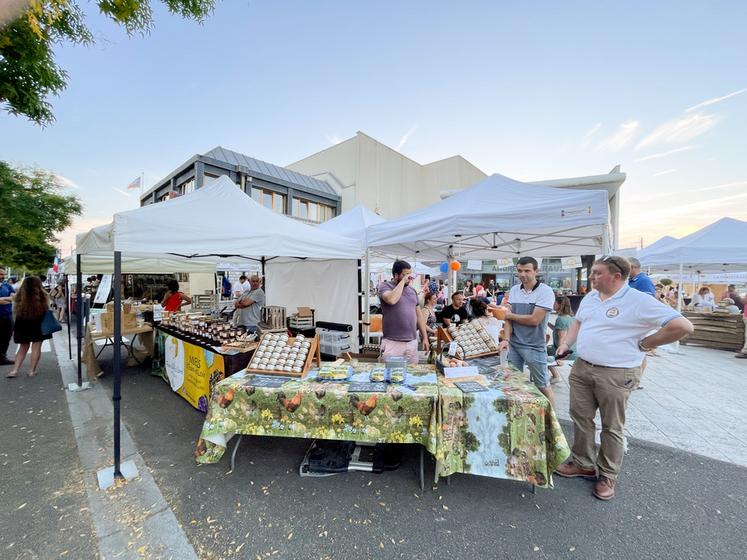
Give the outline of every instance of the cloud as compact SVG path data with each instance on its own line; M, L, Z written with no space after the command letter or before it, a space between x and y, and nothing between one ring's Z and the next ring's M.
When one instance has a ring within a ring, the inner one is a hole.
M58 174L55 174L55 178L59 186L66 188L70 188L79 190L82 188L70 179Z
M580 145L581 149L586 149L589 145L592 137L599 131L602 126L602 122L598 122L587 131L582 138Z
M714 127L717 123L719 119L716 115L707 115L699 113L673 119L661 125L648 135L641 140L636 147L636 150L658 144L669 144L681 142L687 142L705 133Z
M112 187L112 191L113 190L126 197L129 198L131 197L131 194L123 190L116 187Z
M639 121L635 120L630 120L621 124L616 132L611 136L604 140L598 145L597 150L606 151L618 151L630 143L640 127Z
M747 92L747 88L735 91L723 96L714 98L704 101L686 109L685 110L686 113L692 112L700 109L704 107L712 105L742 94Z
M661 171L652 175L652 177L656 177L672 173L678 171L675 169L666 169L668 170Z
M335 145L341 143L341 139L335 134L326 134L325 137L330 144Z
M637 162L641 162L648 161L661 158L666 157L673 154L694 149L698 147L694 145L690 145L663 152L656 153L634 160Z
M403 135L398 144L396 150L402 149L407 142L417 129L418 124L415 124Z
M737 181L735 182L727 183L723 184L695 189L693 189L689 192L700 192L730 188L741 186L747 186L747 181Z

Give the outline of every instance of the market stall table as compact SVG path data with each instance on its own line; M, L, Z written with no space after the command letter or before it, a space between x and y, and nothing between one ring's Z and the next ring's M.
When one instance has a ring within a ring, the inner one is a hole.
M467 473L528 482L534 486L545 487L551 485L551 474L571 453L556 416L545 396L531 383L527 375L509 366L500 366L498 356L470 360L470 365L476 365L487 381L486 391L464 393L448 379L439 376L437 467L436 476L448 476L454 473Z
M435 366L424 364L408 367L406 385L388 385L386 392L349 392L350 382L323 382L317 379L315 369L304 379L278 378L283 383L277 387L264 387L276 378L240 372L218 383L212 393L208 412L197 447L197 462L202 463L214 463L220 460L226 449L228 442L235 434L291 437L381 443L420 444L433 454L436 450L436 407L438 388ZM374 364L361 362L353 365L352 381L368 382L368 372Z
M213 346L180 331L163 325L156 326L155 347L152 369L153 374L161 377L170 385L172 389L200 411L207 412L209 398L214 386L225 377L244 369L249 363L257 343L250 343L241 347Z
M87 323L82 352L82 360L85 365L88 378L92 381L104 374L97 359L106 346L114 346L113 334L109 332L93 331L93 323ZM145 359L153 356L153 328L147 324L142 326L128 329L122 329L122 344L128 352L128 367L142 364ZM135 338L140 338L143 349L135 348ZM97 352L96 347L96 342L104 339L104 343Z

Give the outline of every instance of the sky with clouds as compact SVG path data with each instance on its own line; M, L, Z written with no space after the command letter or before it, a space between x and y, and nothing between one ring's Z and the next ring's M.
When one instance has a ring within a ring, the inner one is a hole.
M57 121L44 129L0 111L0 158L17 165L35 165L56 172L63 188L82 197L86 213L61 240L62 253L68 254L74 233L110 220L112 212L137 207L137 191L126 186L143 173L147 189L191 156L221 145L282 166L363 131L423 164L459 153L486 172L529 181L606 173L619 163L628 178L622 189L620 247L651 243L663 235L683 236L725 215L747 220L747 62L747 2L512 2L381 1L373 2L236 0L219 2L214 15L202 26L168 15L158 3L154 8L156 24L150 35L130 37L82 2L97 41L95 47L58 46L57 61L70 75L69 87L53 102Z

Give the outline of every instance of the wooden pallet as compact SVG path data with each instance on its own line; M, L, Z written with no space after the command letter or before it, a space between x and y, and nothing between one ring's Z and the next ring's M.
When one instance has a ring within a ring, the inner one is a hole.
M682 314L691 321L695 328L694 334L683 340L681 344L691 344L718 349L739 351L744 345L744 323L741 315L716 313L700 313L687 311Z
M317 334L312 338L304 339L310 342L310 347L302 371L298 373L281 370L260 369L251 367L255 359L254 356L247 367L245 372L263 375L274 375L301 378L305 377L312 367L312 362L316 359L317 366L321 367L321 358L319 338ZM291 337L288 342L291 344L295 343L296 337ZM260 339L258 347L262 346L262 339Z

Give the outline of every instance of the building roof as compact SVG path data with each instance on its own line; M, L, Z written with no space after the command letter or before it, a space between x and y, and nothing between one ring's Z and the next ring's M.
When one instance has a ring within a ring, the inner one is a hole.
M316 179L300 173L266 162L245 155L219 146L202 155L227 163L248 168L251 172L303 186L318 192L330 195L336 196L339 194L325 181Z

